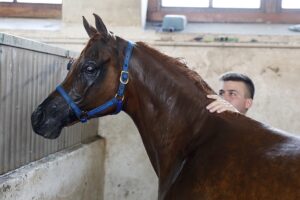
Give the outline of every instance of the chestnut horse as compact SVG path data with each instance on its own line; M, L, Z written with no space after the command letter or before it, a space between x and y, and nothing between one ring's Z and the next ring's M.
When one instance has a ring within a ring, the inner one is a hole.
M141 42L131 43L109 32L99 16L94 14L96 22L96 29L83 18L83 24L90 38L88 43L77 60L71 66L66 78L32 114L32 126L35 132L43 137L52 139L58 137L63 127L71 125L80 121L84 122L91 118L117 113L122 110L131 117L138 129L151 162L159 180L158 200L245 200L249 199L256 200L268 199L293 200L300 199L300 140L296 137L270 127L237 113L227 112L221 114L208 112L205 107L211 100L207 99L205 95L214 93L212 89L194 72L190 70L182 63L176 59L164 55Z

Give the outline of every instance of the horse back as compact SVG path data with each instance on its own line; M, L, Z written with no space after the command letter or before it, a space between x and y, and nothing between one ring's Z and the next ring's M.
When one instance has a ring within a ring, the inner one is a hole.
M218 199L228 199L232 200L237 199L300 199L300 142L299 138L287 134L279 130L275 130L249 118L242 116L237 116L230 114L225 114L213 119L213 123L215 127L210 129L214 131L213 136L207 142L200 145L186 157L185 163L178 177L172 186L165 199L198 199L207 199L211 200ZM181 191L178 196L178 190Z

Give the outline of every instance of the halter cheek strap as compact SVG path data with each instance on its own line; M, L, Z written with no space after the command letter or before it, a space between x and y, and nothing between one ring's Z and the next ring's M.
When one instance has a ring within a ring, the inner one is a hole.
M57 86L56 90L64 99L69 105L75 114L78 119L83 123L87 122L89 118L93 118L94 117L98 114L104 111L113 106L116 106L116 111L112 114L116 114L119 113L122 109L124 97L124 94L126 86L129 80L129 73L128 71L130 58L131 56L134 43L130 42L128 42L126 50L125 57L120 76L120 81L118 90L116 94L113 98L102 105L93 109L89 111L82 111L67 93L61 85Z

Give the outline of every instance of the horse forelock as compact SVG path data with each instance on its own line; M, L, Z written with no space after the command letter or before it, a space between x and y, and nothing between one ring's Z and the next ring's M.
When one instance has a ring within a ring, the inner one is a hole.
M88 48L89 49L97 40L102 39L103 39L103 35L102 37L100 33L97 33L91 37L82 51L82 54L86 52Z
M213 91L210 87L202 78L198 73L188 68L186 64L182 61L182 58L177 58L171 57L153 48L142 42L137 42L137 44L150 54L157 58L159 60L164 63L164 66L167 66L172 67L172 70L178 70L185 76L189 79L200 89L204 92L208 94L214 93L213 92Z
M110 37L106 37L102 35L102 34L98 32L89 39L86 45L82 51L80 55L80 57L86 56L88 54L87 51L90 50L93 45L98 42L101 41L108 44L111 39L112 40L116 40L116 36L111 32L109 33L110 35ZM110 45L106 45L108 46Z

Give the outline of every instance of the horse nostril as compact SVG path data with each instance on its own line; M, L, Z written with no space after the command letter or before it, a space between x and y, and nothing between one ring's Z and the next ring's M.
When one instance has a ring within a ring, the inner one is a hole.
M51 107L52 109L56 109L57 107L56 103L55 105L54 103Z
M32 120L32 122L33 126L37 127L38 126L44 121L45 115L43 111L39 106L33 113L31 118Z

